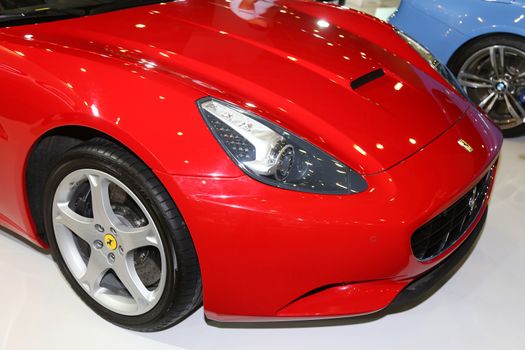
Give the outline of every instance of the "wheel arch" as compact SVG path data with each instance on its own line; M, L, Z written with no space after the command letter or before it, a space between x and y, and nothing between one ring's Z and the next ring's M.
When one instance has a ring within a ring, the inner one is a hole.
M25 192L28 209L28 214L32 218L37 237L47 244L47 239L44 227L42 210L42 206L44 188L48 178L56 163L60 160L60 156L72 148L95 138L103 138L122 147L143 161L152 170L163 170L152 155L144 156L147 151L143 150L135 153L135 148L130 147L113 136L111 134L89 126L72 124L57 126L48 130L37 139L33 144L27 156L24 171Z
M471 45L480 40L492 37L502 36L513 37L522 41L525 42L525 37L515 32L507 31L501 31L493 32L486 30L478 33L465 42L455 50L448 60L447 65L450 69L452 63L456 60L459 55L461 55L462 51L466 49Z

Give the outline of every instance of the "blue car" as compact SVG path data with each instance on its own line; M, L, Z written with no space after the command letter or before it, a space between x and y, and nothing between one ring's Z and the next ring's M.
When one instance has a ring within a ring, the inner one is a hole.
M525 0L402 0L398 9L389 19L390 23L429 49L440 61L445 62L465 89L470 98L489 114L492 119L502 130L505 136L511 137L525 133Z

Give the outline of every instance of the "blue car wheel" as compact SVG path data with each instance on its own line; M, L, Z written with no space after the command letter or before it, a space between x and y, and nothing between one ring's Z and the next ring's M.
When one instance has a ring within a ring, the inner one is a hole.
M471 99L481 107L502 130L505 136L509 137L518 136L525 132L525 40L521 37L506 35L493 35L471 42L458 51L450 60L449 66Z

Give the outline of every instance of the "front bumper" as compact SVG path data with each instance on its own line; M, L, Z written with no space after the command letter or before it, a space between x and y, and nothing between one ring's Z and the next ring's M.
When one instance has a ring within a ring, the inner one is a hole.
M417 260L412 253L410 241L413 232L459 199L481 179L496 160L502 141L500 132L478 112L472 109L450 129L410 158L382 173L366 176L369 187L365 193L343 196L308 194L274 188L257 182L246 176L235 178L205 178L157 174L173 196L191 233L199 258L203 280L205 313L209 319L221 321L250 321L333 317L371 313L385 308L406 286L442 262L466 239L479 222L481 215L474 221L466 234L439 256L424 262ZM469 152L458 145L459 138L467 141L474 150ZM486 210L486 200L480 214Z
M345 285L332 286L295 301L278 312L277 317L254 317L217 315L207 312L208 319L225 322L295 321L316 319L345 317L349 315L363 315L383 309L387 306L387 310L400 310L408 308L424 300L442 286L457 270L467 258L472 251L480 236L487 217L487 207L481 214L479 220L470 233L466 234L467 238L453 253L433 268L416 278L393 282L389 281L382 281ZM304 317L305 313L311 312L311 310L316 310L318 314L313 317Z
M392 302L390 305L394 308L404 308L425 299L435 291L453 275L466 259L472 251L480 236L486 221L488 211L486 208L484 213L482 213L478 223L462 244L448 257L441 263L432 269L416 279L401 291Z

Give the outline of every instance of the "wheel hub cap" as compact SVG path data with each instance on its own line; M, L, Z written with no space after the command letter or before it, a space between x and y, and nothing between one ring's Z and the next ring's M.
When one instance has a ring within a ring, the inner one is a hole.
M106 234L104 237L104 242L108 249L112 250L116 250L118 246L117 241L117 240L114 236L110 234Z
M501 81L497 83L496 82L495 88L498 92L503 93L508 89L508 86L506 82L502 81Z

